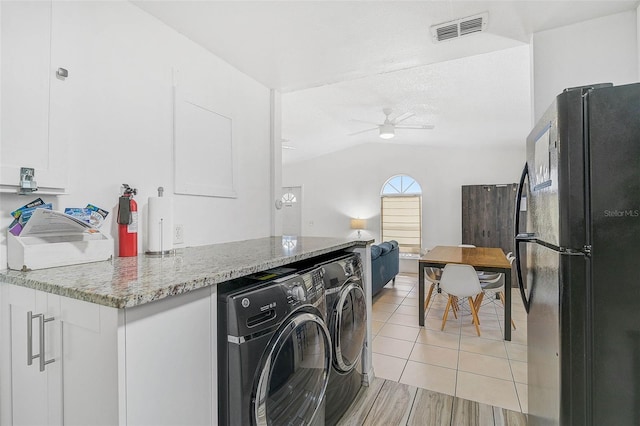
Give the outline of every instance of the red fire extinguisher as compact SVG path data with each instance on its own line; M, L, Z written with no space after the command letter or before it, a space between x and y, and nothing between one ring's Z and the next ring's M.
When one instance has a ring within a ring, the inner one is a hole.
M127 184L123 184L124 192L119 198L118 219L119 245L119 257L126 257L137 256L137 237L138 219L137 204L132 195L137 195L137 189L129 187Z

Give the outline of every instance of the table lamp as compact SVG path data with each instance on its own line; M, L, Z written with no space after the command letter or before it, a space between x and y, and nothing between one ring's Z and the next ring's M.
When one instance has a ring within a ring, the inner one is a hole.
M350 223L351 227L351 229L355 229L359 232L357 234L359 240L361 237L361 230L365 229L366 223L367 222L363 219L351 219Z

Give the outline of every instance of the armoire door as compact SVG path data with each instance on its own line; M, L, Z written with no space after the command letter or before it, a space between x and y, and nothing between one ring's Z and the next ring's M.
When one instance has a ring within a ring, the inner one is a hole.
M494 204L491 198L495 193L487 189L487 185L471 185L462 187L462 244L470 244L481 247L490 247L488 237L487 228L493 226L489 223L492 217L490 206Z
M495 206L495 230L492 234L492 243L495 243L494 247L501 247L506 254L514 251L514 219L515 205L517 190L517 184L508 184L504 185L496 185L494 198Z

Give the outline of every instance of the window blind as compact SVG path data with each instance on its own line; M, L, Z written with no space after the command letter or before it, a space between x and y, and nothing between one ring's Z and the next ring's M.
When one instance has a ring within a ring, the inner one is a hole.
M416 195L412 196L382 196L381 218L382 218L382 241L396 240L399 243L400 251L407 253L420 253L421 243L421 196Z

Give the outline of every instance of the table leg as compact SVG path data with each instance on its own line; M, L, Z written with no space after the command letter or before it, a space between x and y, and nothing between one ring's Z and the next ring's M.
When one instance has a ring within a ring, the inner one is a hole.
M419 290L418 288L419 294L418 302L419 320L419 326L424 326L424 316L425 312L424 305L425 292L424 283L424 268L419 262L419 271L418 284Z
M512 281L511 274L511 269L505 271L504 276L505 284L504 289L505 287L504 321L505 319L504 328L504 339L510 342L511 338L511 292L512 294L511 285Z

